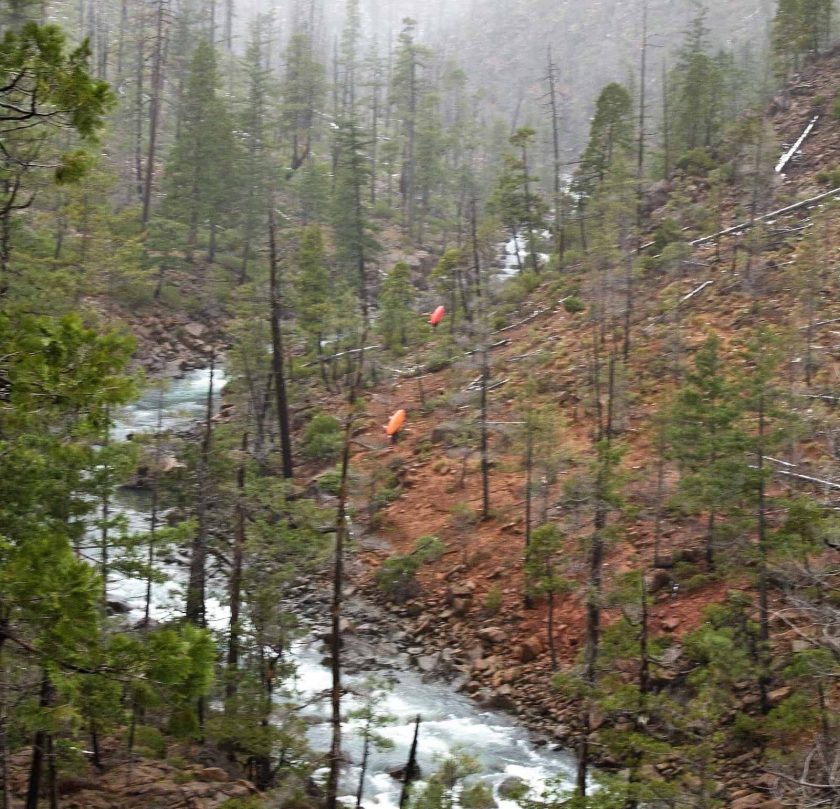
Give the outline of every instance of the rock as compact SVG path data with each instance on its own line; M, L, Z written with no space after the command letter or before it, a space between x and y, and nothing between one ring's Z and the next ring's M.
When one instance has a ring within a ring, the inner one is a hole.
M772 773L762 773L755 781L755 785L768 791L771 791L776 788L779 782L779 776Z
M564 724L558 724L553 728L552 734L555 740L562 741L568 739L571 734L571 729L568 725Z
M491 692L490 696L486 703L487 707L498 710L509 711L514 710L515 706L513 699L513 691L510 685L504 685Z
M450 445L458 435L461 429L457 422L443 422L432 428L430 439L432 443Z
M771 706L776 706L791 695L793 689L787 685L769 692L768 697Z
M650 594L654 594L671 585L671 575L665 570L660 568L654 570L645 577L646 588Z
M663 619L660 623L661 627L664 631L673 632L678 627L681 622L681 619L676 617L671 617Z
M528 790L528 784L523 779L516 776L509 776L502 781L498 787L498 793L500 797L508 799L515 799L523 796Z
M396 780L404 783L406 776L407 765L402 765L402 766L389 770L389 775ZM421 777L422 773L421 768L415 763L414 771L412 775L412 780L415 780Z
M452 607L455 614L460 615L465 615L469 610L471 603L470 599L458 597L452 600Z
M187 467L183 462L178 461L174 456L167 456L161 459L159 469L163 473L167 473L177 469L182 469Z
M197 778L202 781L207 782L226 783L232 780L231 775L221 768L217 767L209 767L201 769L197 774Z
M109 614L114 615L121 614L123 615L131 612L131 606L124 601L110 600L107 603L107 609Z
M428 655L422 655L415 660L418 667L422 672L427 673L434 671L437 667L439 662L438 656Z
M531 662L539 658L544 650L544 642L541 636L534 635L525 640L518 648L517 652L520 662L525 663Z
M486 627L479 630L477 634L480 639L491 644L503 644L507 642L509 638L508 634L505 631L498 627Z
M476 588L475 582L469 580L465 582L453 584L448 588L448 595L451 597L472 598L473 593Z
M767 801L766 795L762 793L757 793L753 792L730 802L730 809L750 809L753 807L763 806Z
M195 322L190 322L183 327L184 332L191 337L198 339L204 337L207 331L207 327L201 323Z

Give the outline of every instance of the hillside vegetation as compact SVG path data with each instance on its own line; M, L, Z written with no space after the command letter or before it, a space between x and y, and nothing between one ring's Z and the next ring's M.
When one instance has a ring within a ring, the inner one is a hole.
M358 0L347 0L334 47L318 3L294 5L282 17L256 12L240 48L241 3L63 4L5 0L0 11L0 808L149 806L335 808L351 794L364 806L371 749L386 749L384 699L404 662L527 724L536 743L572 752L576 775L535 794L525 782L489 787L469 751L452 750L435 771L419 773L413 755L394 775L409 809L490 809L501 798L528 809L839 807L840 525L838 239L840 228L840 61L830 0L778 0L768 42L737 52L716 49L711 32L734 26L743 9L651 8L650 26L685 16L654 101L644 77L606 76L587 127L564 131L562 49L546 54L543 117L532 127L500 121L489 59L451 50L445 14L434 21L440 48L409 17L382 49ZM636 7L601 3L550 17L566 36L595 35ZM300 638L322 640L330 689L306 698L295 673ZM328 706L330 749L311 749L310 702ZM207 386L186 403L198 417L178 416L186 373L200 367ZM349 785L348 736L363 741L358 784ZM126 410L143 392L146 431L132 431ZM526 8L506 6L519 43ZM644 71L656 27L639 39ZM143 595L122 602L126 581Z

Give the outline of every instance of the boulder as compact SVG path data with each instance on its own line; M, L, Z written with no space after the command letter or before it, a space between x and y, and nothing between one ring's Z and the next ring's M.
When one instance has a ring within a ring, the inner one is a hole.
M523 779L516 776L509 776L502 781L498 787L498 793L500 797L508 799L515 799L523 796L528 790L528 784Z
M777 689L770 691L768 695L768 700L772 706L776 706L790 696L792 692L792 688L788 686L784 686Z
M429 673L433 671L437 668L439 661L438 656L432 655L421 655L416 660L416 664L421 671L425 673Z
M681 622L681 619L676 617L663 618L660 624L663 630L667 632L671 632L675 631Z
M671 576L664 568L655 569L645 577L645 582L648 593L654 594L662 590L671 585Z
M513 698L513 689L508 685L504 685L492 691L486 702L487 707L493 709L507 711L511 711L515 709L515 704Z
M203 324L196 322L189 322L183 328L184 332L191 337L197 339L204 337L207 331L207 327Z
M460 425L456 422L441 422L432 428L430 439L432 443L449 445L453 444L458 435L461 431Z
M404 783L406 776L407 765L403 765L389 771L389 775L396 780ZM422 773L421 768L415 762L414 770L412 776L412 780L415 780L421 777Z
M532 662L540 657L544 650L544 642L542 637L535 635L526 639L518 648L517 652L520 662L525 663Z
M480 629L477 634L481 640L494 645L504 644L509 640L509 636L504 630L499 627L490 626Z
M109 614L114 615L121 614L123 615L131 612L131 606L125 602L116 600L109 600L107 603L107 610Z
M767 802L767 798L765 794L761 793L753 792L732 801L730 805L730 809L751 809L762 806Z
M229 773L219 767L206 767L197 772L197 778L201 781L205 782L224 783L230 782L232 779Z

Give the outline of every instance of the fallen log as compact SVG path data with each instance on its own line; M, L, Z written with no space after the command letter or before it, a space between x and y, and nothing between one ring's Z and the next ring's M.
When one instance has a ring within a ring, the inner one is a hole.
M818 115L812 118L801 135L789 150L782 155L775 167L775 173L781 173L787 164L794 156L813 129L820 116Z
M688 245L695 247L708 243L720 237L737 233L749 229L759 222L765 222L775 217L785 215L800 209L809 207L817 203L840 193L840 188L835 188L814 197L806 199L756 218L752 221L744 222L706 236L690 241Z
M384 347L380 345L374 345L361 348L357 348L344 351L331 355L320 358L314 361L308 362L301 366L302 368L306 368L310 367L345 356L362 352L381 349Z

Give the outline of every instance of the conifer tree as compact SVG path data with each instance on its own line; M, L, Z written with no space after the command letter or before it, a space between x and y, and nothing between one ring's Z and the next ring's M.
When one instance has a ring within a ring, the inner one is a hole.
M412 328L414 315L412 308L414 289L408 264L404 262L397 262L384 281L379 299L380 310L377 325L387 348L398 353L407 346L414 329Z
M671 415L668 437L672 454L682 470L680 488L690 508L706 515L705 559L709 571L715 568L720 529L717 518L732 511L740 502L746 483L747 471L743 458L745 437L740 427L741 403L721 357L719 338L711 334L694 356L694 367L686 372L685 385L678 391Z
M208 42L200 40L193 54L188 77L179 109L180 128L167 164L167 195L163 210L168 217L188 224L188 246L191 254L198 243L199 228L206 225L209 229L207 259L212 262L215 257L218 231L226 214L234 209L230 169L237 148L228 111L218 92L219 79L214 49Z
M334 227L337 259L340 267L344 272L343 279L358 295L364 324L368 323L373 294L368 273L368 264L379 248L374 236L369 216L366 190L368 186L370 165L366 150L367 142L355 119L340 121L335 135L337 151L337 164L332 218Z
M619 84L612 83L603 88L597 100L595 114L591 124L588 142L575 177L573 188L585 198L591 197L603 181L614 160L628 152L633 143L632 102L631 97L626 88Z

